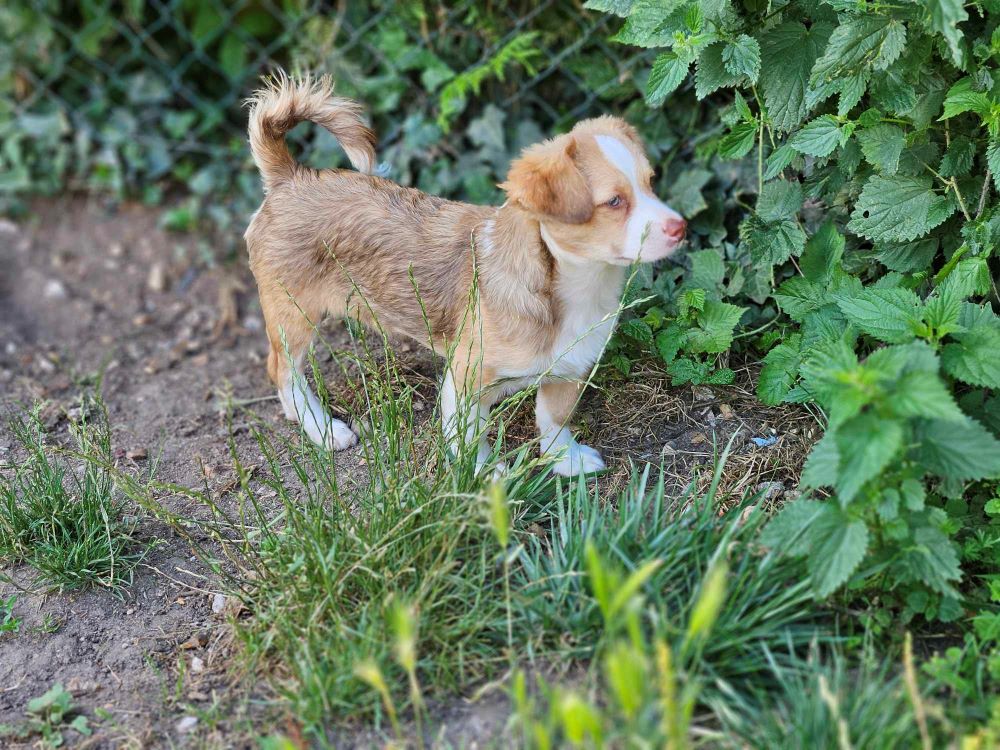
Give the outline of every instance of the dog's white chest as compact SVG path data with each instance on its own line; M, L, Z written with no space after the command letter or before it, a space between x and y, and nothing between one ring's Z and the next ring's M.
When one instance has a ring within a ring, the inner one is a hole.
M559 329L549 349L536 355L526 370L501 372L501 377L524 379L519 385L526 385L537 379L581 379L589 376L592 368L601 356L616 324L624 278L624 268L594 264L586 266L561 269L556 292L561 303L561 313Z

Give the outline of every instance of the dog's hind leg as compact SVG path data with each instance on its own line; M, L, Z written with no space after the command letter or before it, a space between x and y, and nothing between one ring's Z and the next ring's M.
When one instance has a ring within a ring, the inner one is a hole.
M268 374L278 389L279 398L287 418L300 424L307 436L315 443L333 450L346 449L357 442L357 437L346 423L330 416L310 388L303 372L303 361L313 337L314 325L321 315L322 311L301 309L290 301L272 298L266 301L262 294L262 305L270 346L268 361ZM314 318L310 313L317 313Z

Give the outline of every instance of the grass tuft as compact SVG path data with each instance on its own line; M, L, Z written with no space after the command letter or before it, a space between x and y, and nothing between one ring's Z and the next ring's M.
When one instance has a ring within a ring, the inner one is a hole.
M111 472L106 468L112 464L110 431L105 421L73 423L72 430L81 460L76 468L56 458L57 450L48 444L37 406L29 415L12 419L10 429L26 458L18 465L5 467L6 471L0 471L0 560L9 563L26 563L37 571L36 585L49 589L68 590L94 585L117 591L131 584L134 569L147 553L150 546L137 540L138 519L116 492Z

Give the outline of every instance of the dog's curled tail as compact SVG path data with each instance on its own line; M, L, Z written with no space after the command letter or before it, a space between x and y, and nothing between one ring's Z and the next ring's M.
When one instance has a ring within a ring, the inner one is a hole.
M289 152L285 139L286 133L301 121L308 120L324 127L335 136L355 169L368 175L373 171L375 162L375 133L363 122L361 105L352 100L333 96L333 83L328 75L314 80L311 76L294 79L280 72L265 80L265 85L246 101L249 108L249 141L252 154L262 177L265 191L291 178L300 167Z

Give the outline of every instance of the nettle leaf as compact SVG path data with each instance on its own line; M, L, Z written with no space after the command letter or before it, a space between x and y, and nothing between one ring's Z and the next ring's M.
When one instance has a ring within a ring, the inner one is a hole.
M973 165L976 150L975 145L971 140L963 136L958 136L953 139L942 160L938 171L945 177L963 176L969 173Z
M858 140L866 160L885 174L892 175L897 172L900 156L905 146L905 137L902 129L895 125L887 123L881 123L856 133Z
M850 322L863 332L881 341L888 343L903 343L915 338L915 331L922 323L922 303L915 293L907 289L898 288L882 289L868 288L853 296L844 295L838 296L837 303L840 309Z
M825 503L826 511L815 519L809 534L811 543L807 559L807 565L816 594L822 598L831 594L849 579L866 555L869 543L869 533L863 521L851 518L829 503Z
M947 479L965 481L1000 476L1000 441L978 422L967 417L964 421L922 420L918 423L914 435L917 446L913 453L914 460L928 471Z
M698 288L713 291L717 290L722 283L725 275L725 265L722 255L716 249L708 248L688 253L688 258L691 264L691 269L686 283Z
M802 187L797 181L776 180L765 184L758 198L756 209L758 216L767 222L774 222L786 219L794 219L802 205Z
M948 387L936 372L914 371L903 374L896 383L890 403L893 412L901 417L915 417L956 421L962 421L966 418L951 393Z
M837 482L838 469L840 461L840 455L833 432L827 432L820 441L814 445L806 461L800 480L801 487L808 488L832 487Z
M779 344L770 350L764 358L757 386L757 396L762 403L772 406L782 403L796 381L801 360L801 336L793 333L786 342Z
M871 14L860 14L848 17L831 34L823 55L816 62L811 72L811 78L814 83L824 80L831 80L859 73L862 69L870 66L876 70L884 70L898 58L904 49L906 38L906 29L902 23L887 16Z
M947 274L939 273L935 280L939 282L939 288L962 298L968 297L974 294L984 294L990 289L990 273L987 259L981 255L960 260L957 264L947 269Z
M754 145L758 131L756 124L751 122L741 122L734 125L730 132L720 139L718 150L719 156L724 159L738 159L746 155Z
M962 0L922 0L930 15L930 25L933 30L944 37L951 53L952 62L959 68L963 68L965 61L965 52L962 32L958 30L957 25L969 18Z
M747 308L713 300L707 300L702 311L697 316L698 326L689 331L684 348L693 353L717 354L727 350L732 343L735 328Z
M1000 190L1000 140L995 139L991 139L987 148L986 153L987 163L993 177L994 184L999 192Z
M901 421L886 418L873 412L866 412L846 421L835 430L835 438L840 458L837 481L835 485L840 503L845 506L853 500L864 484L878 475L902 449L904 432Z
M873 241L904 242L915 239L944 222L954 211L955 207L948 198L934 192L930 178L899 176L881 176L875 175L867 181L857 201L848 226L852 231Z
M585 8L615 15L624 18L628 16L631 10L633 4L633 0L587 0L583 6Z
M696 87L696 96L700 100L717 90L724 87L731 87L737 84L741 79L741 75L735 75L728 70L723 61L724 43L718 42L706 46L697 59L695 79Z
M909 273L930 268L939 247L939 239L934 237L924 239L906 243L894 243L878 246L875 251L875 258L890 270L902 273Z
M756 39L743 33L732 42L726 45L722 57L726 70L733 75L746 77L752 83L756 83L760 69L761 61L760 46Z
M783 263L793 256L798 256L805 247L806 239L805 233L797 223L789 219L771 223L766 222L756 215L751 215L740 225L740 236L755 263L775 265Z
M893 566L894 571L899 570L901 582L919 582L943 594L954 596L959 596L951 584L960 580L962 576L957 547L942 530L933 526L921 526L914 531L913 544L907 545Z
M799 556L811 553L812 537L811 533L817 519L827 512L828 504L803 498L799 498L784 505L778 513L767 523L760 536L760 543L766 547L776 548L788 555Z
M1000 329L989 327L978 327L955 337L955 342L947 344L941 351L942 365L947 373L966 383L1000 390Z
M682 0L633 0L629 9L626 23L611 40L624 44L649 48L671 46L674 33L684 27L683 12L677 10L686 3Z
M639 319L631 319L622 324L619 329L621 333L637 341L642 344L649 346L653 345L653 333L649 324Z
M666 98L678 88L687 76L691 62L682 59L672 52L660 53L654 62L647 83L645 95L647 104L651 107L658 107L663 104Z
M859 73L842 79L839 84L838 116L843 117L847 115L861 100L867 88L869 79L867 73Z
M778 25L766 32L761 39L762 68L760 78L765 103L772 125L780 131L792 131L807 115L806 97L810 74L821 49L825 45L832 29L827 23L814 23L809 29L795 20Z
M800 260L800 267L805 278L817 284L826 284L830 279L835 269L839 267L845 247L845 238L837 230L835 226L831 221L827 221L807 243Z
M949 289L939 288L935 293L925 301L924 320L934 333L938 339L961 329L959 324L962 308L962 298Z
M943 113L940 119L945 120L970 111L974 112L982 117L987 117L990 113L992 106L991 99L984 93L974 89L975 81L970 77L964 77L957 82L948 90L943 106Z
M839 123L836 118L831 115L824 115L809 122L790 139L789 144L799 152L810 155L820 157L828 156L845 140Z
M785 144L772 152L766 160L763 180L770 180L782 172L795 158L797 152L792 146Z
M708 170L697 167L683 171L671 182L668 192L669 204L682 215L690 219L706 208L707 204L702 195L702 190L714 174Z
M798 322L802 322L806 315L830 302L830 296L824 287L800 276L795 276L783 282L775 292L773 296L778 305L789 317Z

